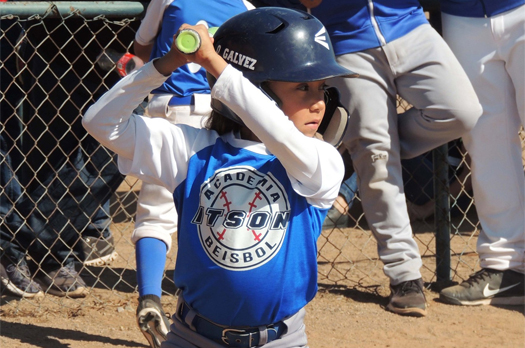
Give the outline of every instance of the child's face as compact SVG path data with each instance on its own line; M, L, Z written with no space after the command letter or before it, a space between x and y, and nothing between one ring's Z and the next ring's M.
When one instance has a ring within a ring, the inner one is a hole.
M269 81L269 87L282 102L281 108L283 111L301 132L307 136L312 137L314 136L324 116L326 107L324 100L324 91L326 87L326 79L321 81L307 82L300 83L292 82Z

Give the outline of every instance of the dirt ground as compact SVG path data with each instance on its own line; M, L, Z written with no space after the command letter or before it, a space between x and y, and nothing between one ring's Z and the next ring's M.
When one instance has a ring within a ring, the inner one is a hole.
M357 347L361 348L384 347L469 348L520 348L525 347L525 307L497 307L493 306L465 307L446 305L438 301L436 292L427 289L428 316L424 318L403 317L386 311L388 284L376 286L336 286L322 283L322 278L317 296L307 307L306 324L310 348ZM129 242L128 230L118 224L115 228L121 235L117 243L118 259L108 267L89 267L81 273L92 288L88 298L73 300L46 295L42 300L23 300L2 294L0 306L0 348L64 348L147 347L146 341L135 325L136 294L133 248ZM161 299L166 312L173 313L175 300L174 296L166 295ZM174 285L166 280L163 289L170 294L174 293ZM173 264L167 264L167 270L173 269ZM360 238L354 230L355 238ZM424 235L417 238L424 240Z
M466 347L489 348L516 348L525 347L525 324L523 307L497 307L489 306L469 308L445 305L436 301L436 294L428 291L429 313L425 318L402 317L383 310L387 298L352 290L321 289L315 299L308 305L306 322L310 348L356 347L366 348L377 347L414 347L439 348ZM117 301L109 299L105 304L93 302L92 306L79 309L57 309L53 307L36 311L30 306L25 306L16 313L10 309L2 310L0 346L4 348L22 348L33 347L46 348L147 347L145 339L136 327L134 319L135 296L129 295L127 299ZM173 310L173 302L168 302L164 295L164 306L168 312Z

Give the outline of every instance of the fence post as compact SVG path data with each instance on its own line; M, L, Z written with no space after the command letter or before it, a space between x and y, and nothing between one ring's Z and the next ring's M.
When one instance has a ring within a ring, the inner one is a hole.
M436 272L437 282L446 281L451 281L450 271L451 267L450 244L450 237L451 227L448 172L449 168L448 163L448 144L445 144L433 150L434 183L435 201L435 212L434 219L435 223L436 263ZM433 3L429 12L429 21L434 29L441 33L441 14L438 6Z
M436 274L438 282L450 280L450 269L451 265L450 254L450 231L451 227L450 214L449 187L448 178L448 164L447 160L448 152L448 145L446 144L433 150L434 182L435 200L435 204L436 258Z

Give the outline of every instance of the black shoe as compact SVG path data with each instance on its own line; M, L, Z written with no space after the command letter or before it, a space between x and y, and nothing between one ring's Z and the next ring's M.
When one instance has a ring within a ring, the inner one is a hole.
M390 300L387 306L388 310L398 314L410 316L421 317L426 316L426 299L423 290L423 282L421 278L416 280L406 281L394 286L390 285L391 291Z
M351 223L351 220L348 214L341 214L336 208L332 207L331 207L328 212L326 217L323 223L322 229L328 229L349 227Z
M23 259L18 264L14 264L2 259L0 262L0 276L2 285L15 295L26 298L40 297L44 295L41 286L36 282L31 279L31 273L27 264Z
M86 297L88 293L88 289L86 284L75 269L74 263L72 262L54 271L48 272L40 271L35 279L47 293L61 297L66 297L77 298Z
M511 270L500 271L491 269L483 269L471 275L469 279L458 285L443 289L440 293L440 300L448 304L463 305L486 305L490 304L505 305L525 305L525 275Z
M92 236L84 237L80 240L82 253L85 258L83 262L85 266L102 266L108 264L116 259L118 255L115 250L113 237L111 234L109 237L105 238L101 236L97 238Z
M151 348L159 348L162 342L165 341L170 325L169 319L164 312L158 296L154 295L146 295L138 299L139 303L136 314L138 326L149 343Z

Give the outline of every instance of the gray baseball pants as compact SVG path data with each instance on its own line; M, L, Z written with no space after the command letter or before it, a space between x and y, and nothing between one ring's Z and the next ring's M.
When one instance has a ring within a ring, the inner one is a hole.
M351 155L358 178L358 187L367 221L377 241L379 257L384 264L384 271L393 286L405 281L421 278L420 269L422 263L418 247L413 237L404 193L401 162L401 158L412 158L450 141L459 138L467 131L473 128L481 114L481 107L469 79L450 49L439 34L430 25L426 24L418 27L408 34L381 47L336 57L340 64L361 75L357 78L339 78L328 82L340 89L342 101L350 113L350 123L344 142ZM397 94L414 106L404 113L398 114L396 107Z
M525 181L522 158L522 149L518 131L525 123L525 4L512 10L487 18L476 18L462 17L443 14L443 32L445 38L461 63L470 79L483 106L483 114L474 128L465 137L464 142L472 160L472 181L477 213L482 226L477 245L481 267L502 270L511 269L525 274Z
M224 348L225 346L212 341L196 332L191 330L185 325L180 322L176 315L173 315L172 320L173 323L170 328L166 341L162 343L161 348ZM269 348L308 348L304 322L305 310L303 307L299 312L283 321L287 327L287 331L278 339L277 339L260 347Z

